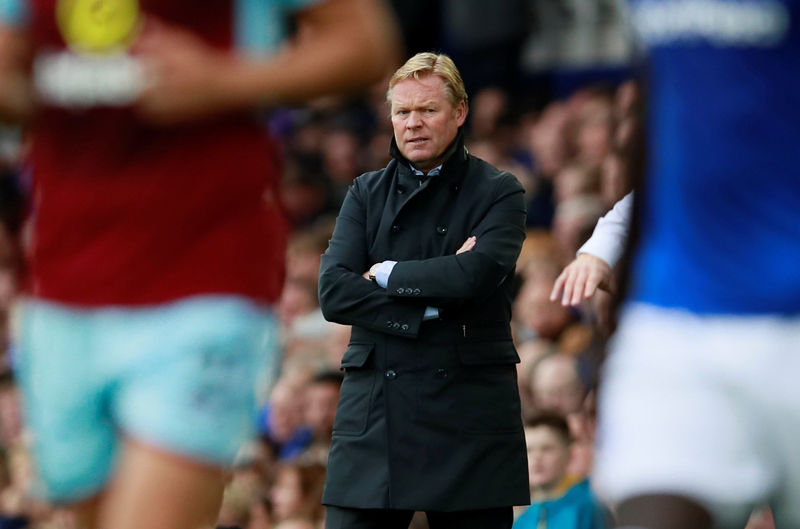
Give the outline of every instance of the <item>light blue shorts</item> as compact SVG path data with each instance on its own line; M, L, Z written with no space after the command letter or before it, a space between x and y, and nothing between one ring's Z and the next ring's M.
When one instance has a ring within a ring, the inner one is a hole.
M41 301L25 302L18 369L24 396L26 419L34 434L33 453L45 496L54 501L68 502L87 498L103 488L112 472L122 436L205 463L223 466L230 463L243 442L254 434L255 382L273 349L276 322L264 309L243 298L230 296L198 296L166 304L143 308L107 308L87 310Z

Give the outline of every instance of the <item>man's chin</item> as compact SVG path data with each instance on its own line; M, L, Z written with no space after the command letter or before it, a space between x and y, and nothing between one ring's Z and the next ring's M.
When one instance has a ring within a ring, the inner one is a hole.
M409 161L417 169L425 171L434 167L433 160L430 156L426 155L420 155L414 156L412 152L412 156L405 156Z

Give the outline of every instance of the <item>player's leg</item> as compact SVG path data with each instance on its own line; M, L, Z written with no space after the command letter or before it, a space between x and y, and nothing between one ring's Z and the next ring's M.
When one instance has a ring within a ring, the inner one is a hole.
M152 529L203 529L213 527L220 507L224 485L223 471L218 467L202 464L180 456L173 455L131 440L125 440L115 476L105 496L100 516L99 528L138 529L145 527Z
M16 373L20 382L25 419L33 434L32 454L37 475L37 492L56 505L69 505L81 528L93 529L98 504L114 467L118 448L115 428L108 414L107 387L100 368L93 342L94 330L93 319L94 311L76 310L68 306L31 300L22 304L20 341Z
M253 435L256 404L254 386L266 353L262 342L272 325L264 312L243 298L208 296L192 298L153 309L122 311L109 317L104 334L115 354L109 358L108 371L115 373L116 387L112 400L113 413L124 439L121 459L101 510L101 529L142 528L194 529L214 523L221 502L223 486L222 468L231 463L240 446Z
M762 502L775 487L777 475L771 463L757 402L750 398L754 385L748 374L760 361L760 351L749 346L719 318L700 318L681 312L636 305L626 311L612 347L601 384L595 482L602 496L618 504L621 526L656 529L673 529L719 527L743 527L754 504Z
M617 507L617 522L619 526L624 527L655 529L671 529L680 527L686 529L710 529L713 525L712 517L704 507L685 497L669 495L642 495L625 500Z
M761 371L753 375L757 381L763 401L762 410L767 419L771 436L769 449L774 458L774 465L781 470L779 485L771 500L773 506L774 526L779 529L800 527L800 451L797 446L800 435L800 385L797 380L797 375L800 371L800 317L764 318L761 331L762 338L758 342L762 355ZM769 526L769 514L764 514L767 521L763 526Z

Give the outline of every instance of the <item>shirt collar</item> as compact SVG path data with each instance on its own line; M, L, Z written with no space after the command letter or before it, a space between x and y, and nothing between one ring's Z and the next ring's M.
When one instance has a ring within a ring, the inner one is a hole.
M444 164L440 164L440 165L432 169L426 173L416 168L412 165L410 165L411 170L418 176L427 177L433 177L439 175Z

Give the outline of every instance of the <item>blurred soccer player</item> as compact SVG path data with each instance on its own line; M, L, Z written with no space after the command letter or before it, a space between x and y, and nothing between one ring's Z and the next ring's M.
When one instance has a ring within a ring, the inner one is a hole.
M601 387L596 481L601 490L620 503L618 511L620 526L655 528L743 527L753 505L768 501L774 508L777 527L800 527L800 452L795 448L800 431L800 390L795 377L800 368L800 192L796 151L800 138L800 72L787 66L800 61L800 3L796 0L632 0L632 19L649 51L649 164L643 188L635 198L641 202L641 236L632 263L632 286Z
M29 161L35 183L30 254L30 299L25 308L20 375L25 391L26 417L34 432L34 454L45 492L51 500L75 505L82 525L108 528L191 529L214 522L222 493L221 471L250 433L254 382L273 323L265 309L281 291L286 230L271 193L278 176L274 149L252 110L258 107L297 101L375 81L389 64L394 32L380 4L372 0L206 0L5 0L0 3L0 116L29 123L33 142ZM296 14L297 39L280 51L285 17Z

